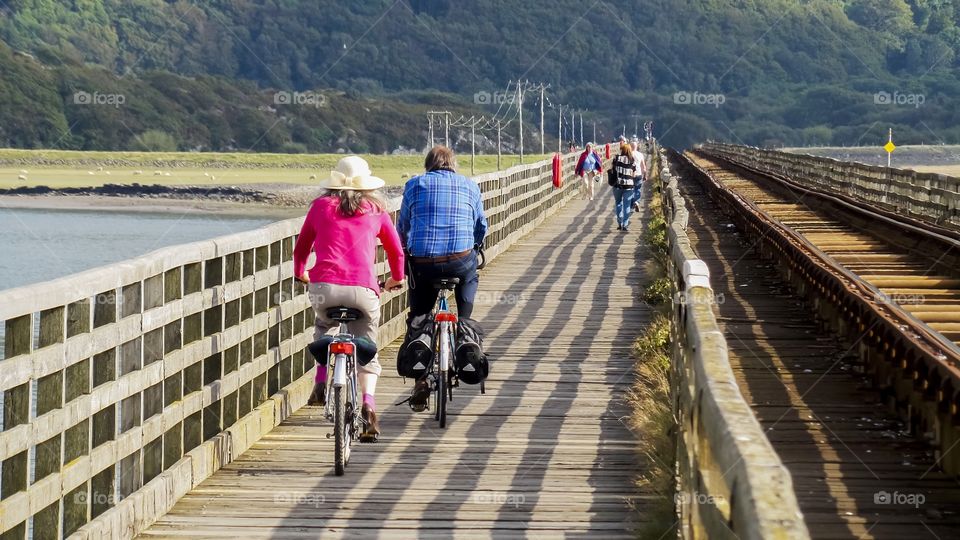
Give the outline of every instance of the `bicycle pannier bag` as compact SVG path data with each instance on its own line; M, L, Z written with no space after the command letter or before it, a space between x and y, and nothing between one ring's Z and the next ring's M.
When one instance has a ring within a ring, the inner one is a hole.
M461 318L457 325L456 348L454 363L460 380L467 384L478 384L487 378L489 371L489 364L488 359L482 349L483 333L482 329L477 321L467 318Z
M429 314L414 317L408 321L408 329L404 341L399 350L397 360L397 371L400 376L409 378L418 379L427 373L431 366L433 351L433 340L434 324Z

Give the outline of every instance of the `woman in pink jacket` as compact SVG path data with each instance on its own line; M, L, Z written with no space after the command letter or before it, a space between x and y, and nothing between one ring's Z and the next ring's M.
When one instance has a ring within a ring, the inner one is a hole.
M326 318L326 309L339 306L352 307L364 313L364 318L349 324L349 332L359 338L365 338L376 343L380 317L379 286L374 264L378 238L384 247L392 274L385 287L389 290L399 289L404 279L404 257L399 236L382 200L374 192L385 185L383 180L373 176L366 161L354 155L340 160L330 179L321 184L327 191L313 202L307 214L294 249L294 276L309 284L308 291L316 316L314 340L337 332L339 323ZM375 441L379 435L374 395L381 366L375 356L366 366L360 366L358 381L363 398L361 413L365 426L361 441ZM324 404L327 370L326 364L317 366L315 386L308 404ZM317 258L314 266L306 271L307 258L312 250Z

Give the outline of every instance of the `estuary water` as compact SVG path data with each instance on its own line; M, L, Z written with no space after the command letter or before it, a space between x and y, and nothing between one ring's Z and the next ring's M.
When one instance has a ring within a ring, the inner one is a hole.
M109 211L20 209L0 207L0 290L51 280L107 264L133 258L163 247L197 241L258 228L279 219L275 217L251 215L160 213Z

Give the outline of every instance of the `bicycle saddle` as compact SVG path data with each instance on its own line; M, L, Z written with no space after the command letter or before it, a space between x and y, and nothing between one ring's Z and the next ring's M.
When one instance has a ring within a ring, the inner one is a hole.
M451 290L455 288L460 282L460 278L441 278L433 280L433 284L434 288L439 289Z
M340 306L338 307L328 308L325 313L328 318L338 322L344 322L346 323L356 321L361 319L365 316L360 310L353 308Z

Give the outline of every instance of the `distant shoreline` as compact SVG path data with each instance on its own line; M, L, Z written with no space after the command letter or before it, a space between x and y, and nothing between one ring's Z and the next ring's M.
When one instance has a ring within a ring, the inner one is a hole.
M267 217L285 219L303 215L307 207L278 206L257 202L245 202L192 199L152 199L137 197L121 197L89 195L22 196L0 195L0 209L18 209L68 211L96 211L138 213L166 213L207 214Z
M109 184L98 187L70 188L52 188L41 186L28 188L0 189L0 208L59 210L169 213L206 213L268 216L282 219L304 215L311 202L322 192L318 187L286 184L268 184L264 183L239 186L197 186L125 185ZM403 189L399 186L389 186L382 191L386 199L398 197Z

